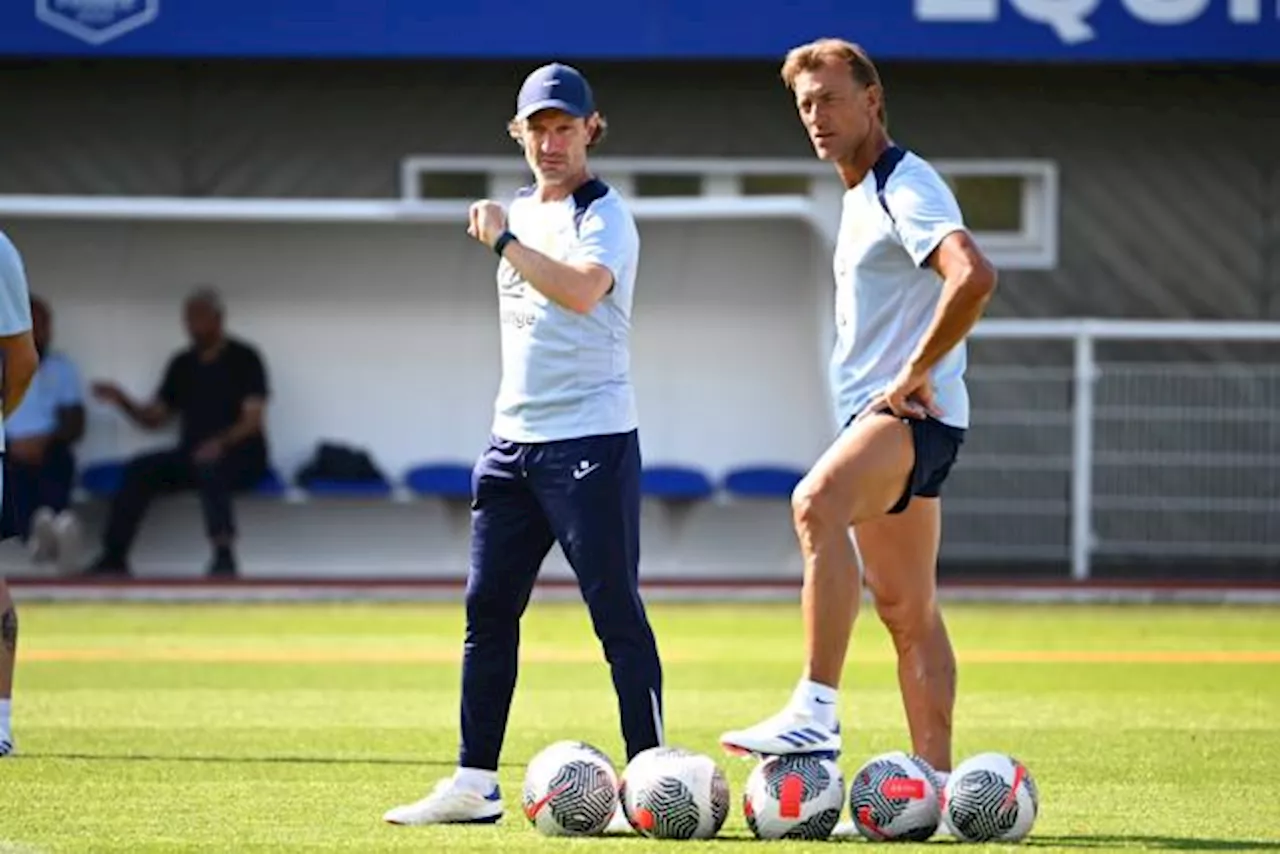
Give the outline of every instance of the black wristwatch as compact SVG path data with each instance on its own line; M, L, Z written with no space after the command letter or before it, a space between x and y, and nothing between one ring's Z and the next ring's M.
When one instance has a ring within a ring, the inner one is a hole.
M519 242L517 237L509 230L505 230L497 239L493 245L493 250L500 258L507 245L512 242Z

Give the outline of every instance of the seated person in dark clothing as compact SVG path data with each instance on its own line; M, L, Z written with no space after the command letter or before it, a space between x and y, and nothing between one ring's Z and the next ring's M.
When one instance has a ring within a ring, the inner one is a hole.
M41 362L21 406L5 422L6 443L5 474L18 534L29 546L36 562L55 560L64 568L76 560L79 525L69 508L76 467L73 449L84 433L85 415L79 372L73 360L52 347L52 314L46 302L34 296L30 301L33 340Z
M230 578L237 573L232 547L235 531L231 493L256 487L269 468L263 418L269 388L263 363L254 347L225 335L223 303L216 292L202 288L185 302L185 323L193 346L176 354L169 363L153 402L137 403L114 383L96 383L93 390L98 399L112 403L143 428L158 429L177 417L180 437L177 448L137 457L128 464L119 493L114 496L102 542L103 552L86 573L93 575L129 575L128 554L150 501L161 493L194 488L200 494L207 534L214 550L209 575Z

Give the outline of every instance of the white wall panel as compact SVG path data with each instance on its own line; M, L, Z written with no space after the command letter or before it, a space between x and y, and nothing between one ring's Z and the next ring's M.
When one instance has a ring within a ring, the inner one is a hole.
M180 299L195 283L212 283L226 294L231 329L259 346L267 359L273 394L270 425L274 461L290 475L323 438L365 445L390 475L399 476L411 463L429 459L473 460L487 434L499 363L494 258L458 229L446 226L15 221L3 224L25 255L32 287L51 301L55 312L57 344L77 359L87 377L115 377L136 394L150 394L170 353L181 344ZM750 462L809 463L833 431L827 406L821 313L829 302L828 262L803 224L784 222L642 224L643 253L635 307L633 341L644 455L649 462L692 462L718 475L725 467ZM118 415L93 404L82 459L117 457L162 440L132 429Z

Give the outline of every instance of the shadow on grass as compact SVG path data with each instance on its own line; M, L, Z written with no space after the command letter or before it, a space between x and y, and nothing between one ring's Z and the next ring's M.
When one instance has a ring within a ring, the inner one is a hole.
M1024 844L1032 846L1089 849L1126 849L1166 851L1280 851L1280 841L1238 840L1150 835L1100 835L1046 836L1033 834Z
M431 767L452 769L456 767L456 760L348 756L344 757L302 756L252 756L117 754L64 753L27 753L15 754L14 759L102 762L241 764L247 765L262 764L336 765L362 765ZM503 768L524 767L514 763L502 763Z

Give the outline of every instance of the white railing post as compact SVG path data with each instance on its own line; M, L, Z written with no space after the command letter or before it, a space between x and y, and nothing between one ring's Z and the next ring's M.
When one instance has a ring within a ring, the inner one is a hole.
M1094 393L1097 374L1093 331L1086 327L1078 331L1074 339L1074 388L1073 417L1071 563L1071 578L1076 581L1089 579L1093 536L1092 521L1092 483L1094 416Z

